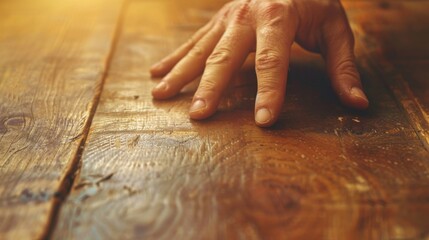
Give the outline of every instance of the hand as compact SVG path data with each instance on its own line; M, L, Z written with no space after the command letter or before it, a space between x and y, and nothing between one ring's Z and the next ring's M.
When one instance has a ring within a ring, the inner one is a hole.
M195 33L190 40L151 68L151 74L155 77L163 77L160 83L153 89L152 94L155 99L165 99L175 96L187 84L202 74L202 79L194 96L190 111L190 117L197 120L206 118L214 114L220 101L221 94L226 88L233 75L239 70L249 53L256 51L255 66L258 82L258 88L255 106L255 121L258 126L267 127L275 123L280 113L284 100L291 45L295 41L307 50L321 53L326 61L327 71L334 89L342 103L353 108L364 109L368 107L368 100L364 93L355 62L354 51L354 38L344 11L338 0L237 0L227 4L214 16L210 22Z

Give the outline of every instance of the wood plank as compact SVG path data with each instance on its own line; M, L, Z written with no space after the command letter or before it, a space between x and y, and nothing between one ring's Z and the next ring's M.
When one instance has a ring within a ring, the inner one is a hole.
M111 0L96 0L88 1L64 0L60 1L48 0L0 1L0 229L0 239L37 239L47 237L59 203L66 194L69 183L77 166L77 155L80 146L88 131L89 121L99 95L103 75L105 71L121 6L121 1Z
M235 86L224 98L220 112L210 119L202 122L190 121L187 114L193 91L187 91L172 101L153 101L149 90L156 84L148 75L149 66L184 41L210 14L202 2L172 1L132 1L127 9L124 25L83 155L81 169L70 196L62 207L54 239L277 239L286 236L290 239L422 239L429 237L429 155L404 111L386 86L379 73L374 71L362 38L358 38L358 57L365 86L373 105L367 112L355 112L340 106L329 86L320 58L304 52L295 46L285 107L279 123L271 129L260 129L253 123L253 107L255 91L255 74L251 71L244 72L235 79Z

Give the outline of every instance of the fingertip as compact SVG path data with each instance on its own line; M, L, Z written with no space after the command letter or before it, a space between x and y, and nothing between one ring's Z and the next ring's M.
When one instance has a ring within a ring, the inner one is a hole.
M152 96L156 99L166 99L172 97L170 93L169 95L169 86L168 84L164 82L160 82L156 87L152 89Z
M163 63L162 62L158 62L160 63L157 63L151 66L150 71L151 77L155 78L159 77L163 77L165 74L165 70L164 70L165 68Z
M361 88L355 87L354 87L350 90L350 94L353 100L353 106L351 107L354 107L358 109L363 109L361 110L367 109L369 105L369 101L367 97Z
M348 93L349 94L345 94L339 95L340 97L341 102L345 105L356 109L363 110L367 109L369 106L369 101L366 95L362 89L358 87L352 87Z
M197 98L199 99L194 99L189 110L189 115L191 119L196 120L202 120L207 118L214 114L215 110L216 111L215 107L210 107L210 106L205 99L203 99Z
M194 101L193 102L189 110L190 116L191 118L195 119L199 119L205 111L207 106L205 100L199 99L198 99Z
M264 107L257 110L255 116L255 122L257 126L262 127L268 127L272 126L275 122L275 120L273 116L272 111L267 108Z

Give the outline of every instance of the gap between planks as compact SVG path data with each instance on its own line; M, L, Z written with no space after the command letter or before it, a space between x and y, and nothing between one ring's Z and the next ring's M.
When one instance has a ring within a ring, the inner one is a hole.
M93 99L93 106L90 110L90 113L82 134L83 136L79 144L79 147L75 156L67 168L65 175L61 181L58 191L59 195L55 196L54 202L49 217L48 222L41 236L41 239L51 239L56 226L61 207L69 195L71 191L77 173L78 173L81 163L82 154L85 148L87 137L101 97L106 79L108 76L111 65L122 28L125 12L130 0L123 0L116 22L110 48L105 61L104 69L99 86Z

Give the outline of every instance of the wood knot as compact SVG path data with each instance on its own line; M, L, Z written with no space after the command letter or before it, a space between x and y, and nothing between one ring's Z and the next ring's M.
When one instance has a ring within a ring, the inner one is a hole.
M7 120L6 119L5 125L9 126L10 127L20 127L24 125L25 125L25 119L21 117L13 117L15 118L11 118Z
M24 116L15 116L7 118L0 122L0 133L5 133L9 130L22 130L26 125L29 120Z
M258 206L263 211L267 214L271 215L283 214L287 213L291 214L299 210L301 206L301 201L307 194L305 189L298 185L276 179L266 179L254 186L251 192L252 199L254 206ZM269 202L271 204L265 204Z

